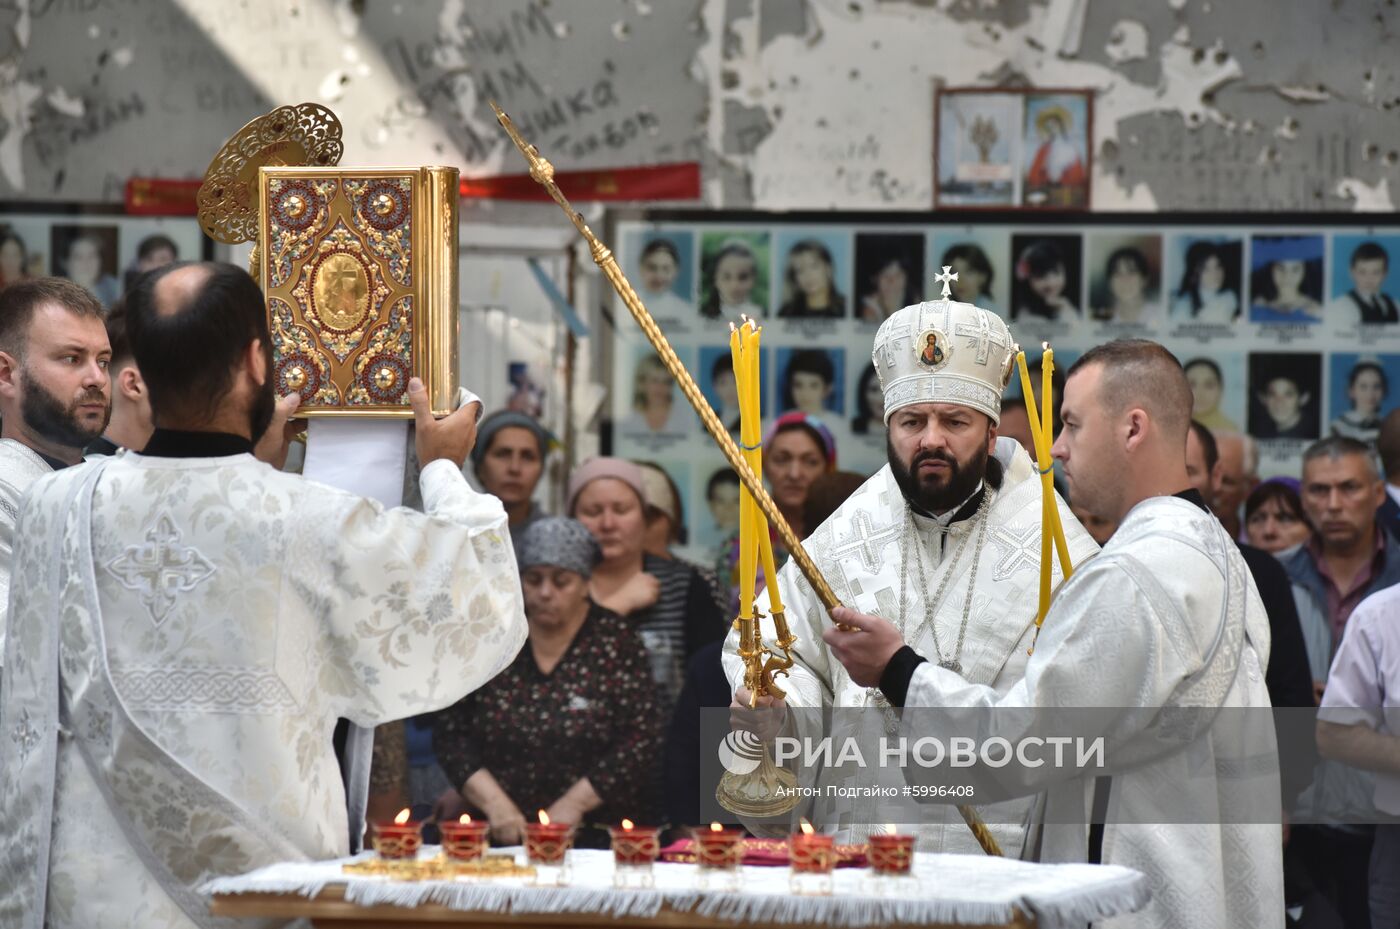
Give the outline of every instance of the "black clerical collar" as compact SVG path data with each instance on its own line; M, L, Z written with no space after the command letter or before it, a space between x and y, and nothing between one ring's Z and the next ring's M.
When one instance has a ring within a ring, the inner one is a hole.
M104 435L99 437L89 444L84 451L85 456L97 455L104 456L112 456L117 454L122 447L113 442Z
M1201 493L1196 488L1189 488L1173 495L1174 497L1182 499L1196 506L1205 512L1210 513L1210 509Z
M960 521L968 519L975 515L987 491L987 483L983 482L979 489L970 496L947 521L948 525ZM913 512L928 519L943 523L943 518L929 513L911 502L910 506Z
M145 456L175 458L212 457L224 457L253 452L254 445L248 438L228 433L174 430L157 428L141 453Z
M71 466L71 463L55 458L41 452L36 449L31 449L40 457L55 471L59 471Z

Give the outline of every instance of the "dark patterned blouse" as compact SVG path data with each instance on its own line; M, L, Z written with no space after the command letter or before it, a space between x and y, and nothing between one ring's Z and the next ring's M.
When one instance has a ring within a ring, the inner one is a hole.
M634 630L614 614L595 604L551 674L541 672L528 641L509 667L476 692L433 716L433 746L450 781L458 788L476 771L486 767L530 822L581 778L587 777L604 804L586 816L586 821L613 825L625 816L642 823L654 820L655 798L650 795L661 746L663 722L658 712L646 648ZM581 830L579 844L590 844Z

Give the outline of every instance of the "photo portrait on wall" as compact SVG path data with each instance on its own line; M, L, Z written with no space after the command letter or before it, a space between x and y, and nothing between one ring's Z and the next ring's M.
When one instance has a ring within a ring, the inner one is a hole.
M717 566L728 561L730 543L736 538L739 530L741 486L738 476L728 464L714 465L708 460L696 468L697 478L704 482L698 491L704 506L693 506L694 541L702 551L703 565ZM722 583L728 584L727 578L722 577Z
M1173 288L1170 297L1170 320L1179 324L1230 325L1241 316L1244 244L1241 237L1219 236L1177 235L1170 239L1171 258L1168 275Z
M1242 432L1241 424L1245 419L1246 402L1245 367L1243 354L1213 352L1209 355L1186 356L1182 366L1193 394L1192 418L1214 432Z
M1368 325L1400 323L1400 272L1392 259L1400 260L1400 235L1359 235L1336 233L1332 238L1330 285L1331 298L1325 309L1325 317L1335 325Z
M777 314L780 318L803 319L840 319L848 316L850 297L850 235L844 231L825 229L796 229L778 232L776 248L780 257L779 290L780 301Z
M850 428L853 434L859 436L877 436L882 438L885 434L884 411L884 396L873 363L867 363L856 383L852 398L853 415Z
M694 275L693 262L694 233L688 230L646 230L630 233L636 240L629 243L627 254L636 256L635 267L627 270L629 278L636 282L636 291L649 312L655 317L675 319L693 316Z
M1029 93L1025 99L1023 158L1024 162L1022 203L1033 208L1084 209L1089 205L1090 125L1092 91L1066 91L1049 93Z
M706 319L725 319L738 325L741 317L761 318L767 316L770 299L769 271L771 258L769 233L750 231L706 231L701 236L701 273L699 289L699 314Z
M620 411L619 432L636 436L657 436L682 437L693 431L696 421L695 414L663 363L649 346L634 348L631 367L630 392L625 398L625 408ZM691 363L688 350L677 349L677 355L688 368Z
M1251 240L1250 321L1257 323L1294 323L1315 324L1322 320L1324 237L1320 235L1254 235Z
M109 306L121 296L121 287L118 275L118 227L114 225L87 225L56 223L51 227L52 274L68 278L93 293L104 305Z
M1145 324L1154 322L1159 318L1162 262L1162 241L1160 235L1125 233L1101 233L1088 235L1086 262L1089 276L1089 295L1090 317L1097 321L1130 324Z
M936 296L941 294L941 285L934 287L931 277L945 266L958 276L951 284L952 298L960 302L969 303L1004 317L1009 303L1011 268L1009 236L984 229L967 229L956 232L940 231L930 237L929 283L926 292Z
M1359 354L1342 352L1329 355L1328 395L1329 399L1327 434L1352 438L1375 447L1382 419L1397 405L1392 392L1392 385L1400 385L1400 354Z
M782 348L777 350L777 368L779 372L778 395L779 412L799 411L825 420L844 413L845 349L838 347L822 348Z
M990 91L982 89L948 89L939 91L936 100L937 139L935 147L936 171L935 207L1011 207L1017 205L1019 148L1024 100L1022 94Z
M1252 353L1249 357L1249 374L1250 396L1248 430L1251 435L1260 440L1285 439L1307 441L1317 439L1320 433L1321 355L1314 353Z
M1047 235L1017 234L1012 237L1012 250L1015 257L1012 297L1011 320L1028 317L1051 321L1072 321L1080 316L1079 302L1082 285L1081 237L1077 235Z
M730 432L737 435L740 424L740 414L737 382L734 375L731 348L726 345L700 346L699 351L699 367L695 373L703 395ZM765 381L771 380L772 349L761 349L761 378ZM761 410L769 411L770 402L766 383L760 383ZM697 428L704 429L697 418Z
M2 225L0 229L0 289L14 283L44 274L41 256L34 255L20 233L9 225Z
M855 317L865 322L878 324L902 308L919 302L923 299L924 261L925 242L922 233L857 233L855 237L855 262L858 306Z

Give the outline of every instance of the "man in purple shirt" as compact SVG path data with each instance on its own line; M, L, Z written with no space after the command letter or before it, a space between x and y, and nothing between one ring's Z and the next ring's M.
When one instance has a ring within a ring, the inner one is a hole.
M1379 817L1400 817L1400 621L1400 587L1390 587L1366 598L1352 613L1330 671L1317 726L1318 749L1326 757L1375 773L1374 805ZM1377 823L1369 864L1369 900L1371 925L1377 929L1400 927L1400 821Z

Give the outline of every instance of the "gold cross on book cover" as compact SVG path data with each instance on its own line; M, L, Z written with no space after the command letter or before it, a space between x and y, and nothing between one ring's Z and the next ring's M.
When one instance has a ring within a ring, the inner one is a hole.
M412 418L406 391L410 377L422 378L436 414L451 412L457 389L457 237L458 171L448 167L360 168L337 166L339 121L322 107L307 104L281 108L248 124L217 155L201 191L201 220L207 231L225 241L256 241L250 268L266 295L277 395L297 393L303 398L296 415ZM256 189L247 187L251 167L256 170ZM313 166L297 163L302 151Z

